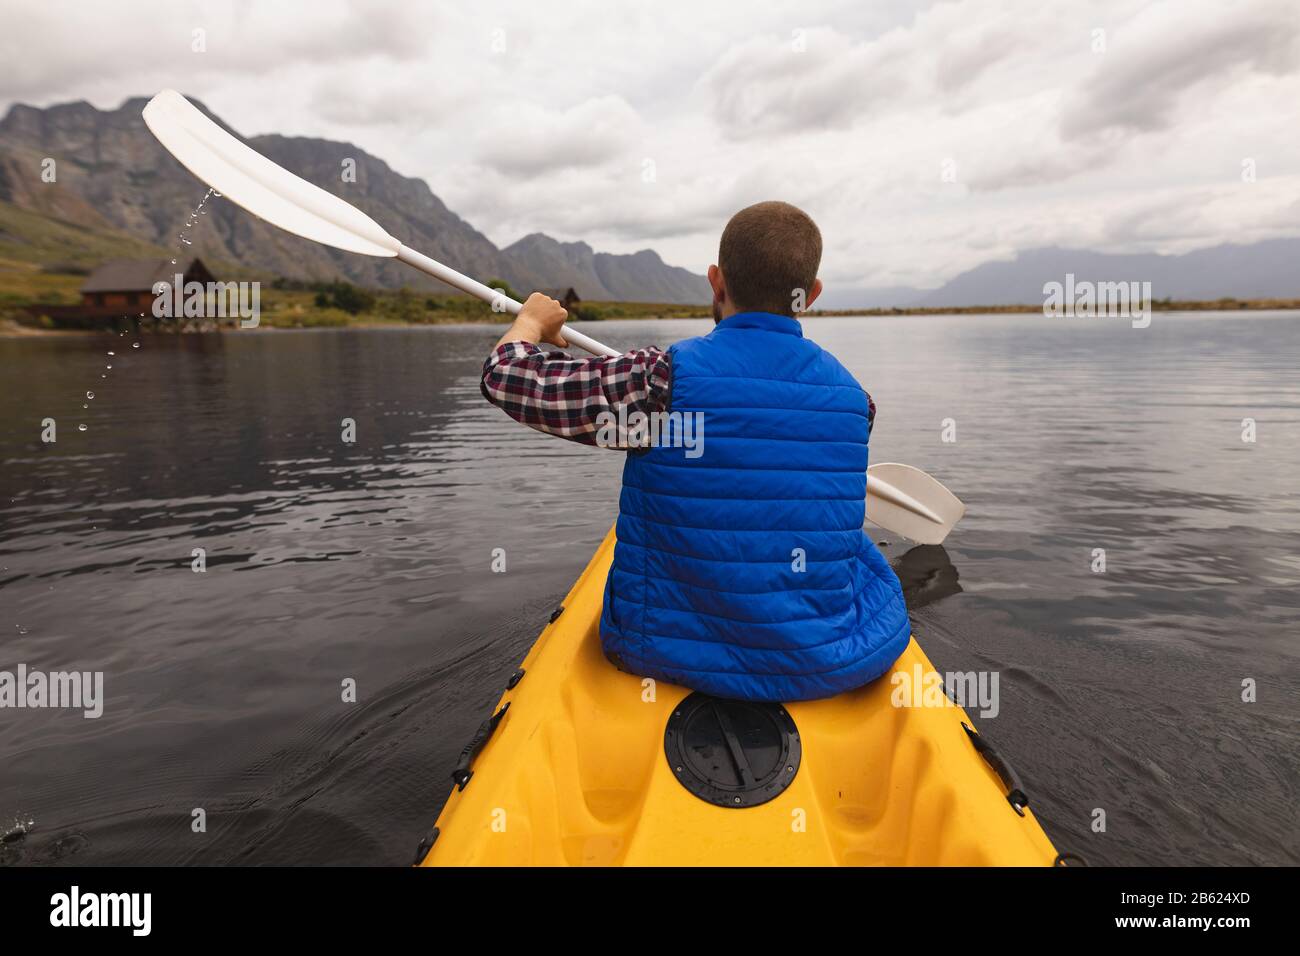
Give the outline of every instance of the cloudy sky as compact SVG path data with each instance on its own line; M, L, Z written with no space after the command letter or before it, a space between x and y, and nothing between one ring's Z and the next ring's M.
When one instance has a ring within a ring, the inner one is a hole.
M242 133L282 132L347 140L424 180L454 209L501 246L535 230L618 253L653 246L671 263L702 271L713 259L721 227L731 212L755 200L784 197L810 211L827 240L822 275L831 289L935 285L983 261L1050 244L1109 250L1170 252L1300 233L1300 3L1295 0L1052 0L713 2L343 2L64 2L0 0L0 111L16 100L41 106L81 98L106 109L169 85L200 99ZM195 29L204 30L205 52L191 50Z

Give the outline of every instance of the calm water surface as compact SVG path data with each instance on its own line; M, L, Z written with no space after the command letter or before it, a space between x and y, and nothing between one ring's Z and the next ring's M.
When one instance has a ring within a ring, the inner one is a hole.
M513 424L478 396L477 370L499 330L480 327L148 337L138 350L112 337L0 339L0 668L105 671L105 713L0 710L0 835L1 863L405 863L442 804L455 757L615 516L620 455L561 443ZM944 548L883 547L904 580L918 637L940 670L999 670L1002 713L979 724L1017 766L1050 837L1097 863L1298 863L1300 621L1300 315L1157 315L1147 331L1117 321L1008 316L817 319L805 326L868 386L880 408L871 456L931 470L968 502L968 514ZM589 330L617 347L669 342L708 330L709 322L606 322ZM57 444L40 443L42 418L58 420ZM507 549L508 573L490 573L495 547ZM192 548L206 549L207 573L191 572ZM341 419L356 420L356 444L340 441ZM358 703L340 700L344 678L357 681ZM207 811L207 833L191 832L193 809ZM1257 442L1242 442L1242 419L1257 421ZM1241 701L1243 680L1257 683L1258 702ZM955 421L956 443L940 440L944 419ZM1106 573L1092 572L1096 548L1106 549ZM1091 830L1096 808L1106 811L1106 833Z

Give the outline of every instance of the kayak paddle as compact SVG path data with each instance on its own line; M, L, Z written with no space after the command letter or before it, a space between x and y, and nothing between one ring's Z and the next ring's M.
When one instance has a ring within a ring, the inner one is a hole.
M868 466L867 478L866 515L874 524L921 544L940 544L965 512L965 505L941 483L924 471L908 465L893 463L882 463Z
M520 312L521 304L499 291L466 276L402 244L368 216L344 200L292 174L244 144L212 121L180 94L168 88L151 99L142 112L145 123L162 145L188 170L214 190L256 216L291 233L350 252L379 257L393 257L468 294L492 303L512 315ZM616 356L622 353L566 326L560 331L565 340L596 355Z

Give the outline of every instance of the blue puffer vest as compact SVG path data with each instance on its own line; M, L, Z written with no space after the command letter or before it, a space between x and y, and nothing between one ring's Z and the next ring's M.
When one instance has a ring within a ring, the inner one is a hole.
M607 583L600 630L606 654L624 670L724 697L773 702L823 698L864 684L885 673L908 644L910 626L898 578L863 530L869 424L867 394L834 357L804 337L796 319L767 313L743 313L722 320L710 334L672 346L672 412L703 413L702 453L665 445L629 454L624 472L614 562Z

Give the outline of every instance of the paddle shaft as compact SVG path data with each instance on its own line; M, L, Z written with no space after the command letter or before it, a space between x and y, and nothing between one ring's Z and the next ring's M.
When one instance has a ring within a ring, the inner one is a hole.
M402 244L396 253L399 260L464 292L491 303L512 315L518 314L522 305L499 290L486 285L460 273ZM561 334L566 341L593 354L603 356L618 356L622 353L566 326L562 327Z

